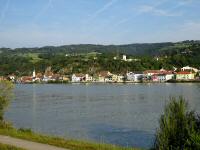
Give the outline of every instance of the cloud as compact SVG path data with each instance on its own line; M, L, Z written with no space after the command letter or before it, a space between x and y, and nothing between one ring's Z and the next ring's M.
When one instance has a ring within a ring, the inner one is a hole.
M115 3L119 0L111 0L107 3L101 8L95 12L94 13L94 14L90 16L89 20L92 20L99 16L100 14L104 12L108 9Z
M177 3L173 8L172 6L171 10L174 10L184 6L187 6L193 3L194 2L196 1L194 0L181 0L177 1Z
M124 18L120 21L117 24L116 22L116 26L120 25L127 22L133 18L146 13L151 13L153 15L169 17L173 17L182 16L182 13L180 12L170 12L173 10L177 8L192 2L194 0L183 0L179 1L179 3L174 7L168 10L161 9L157 8L164 3L168 1L169 0L165 0L161 1L157 1L159 2L152 4L154 5L143 5L138 7L140 8L136 9L136 13L132 16L130 17Z
M163 9L159 9L153 6L149 5L142 5L144 6L140 6L139 10L138 10L140 14L145 13L150 13L154 15L161 16L172 16L170 17L176 16L180 16L183 14L179 12L174 13L174 12L167 11Z
M195 1L193 0L179 0L178 3L177 7L178 6L181 6L190 4L191 3Z
M140 8L135 10L137 11L134 13L135 14L129 17L125 17L117 23L116 22L115 26L118 26L129 21L135 17L139 16L140 15L145 13L146 12L151 10L151 11L155 8L159 6L168 1L169 0L162 0L158 1L151 5L146 5L140 6ZM161 14L164 14L164 11L159 10Z
M39 18L44 14L46 13L46 12L52 5L53 0L48 0L47 4L43 7L41 11L34 17L33 21L35 21Z
M5 5L4 10L3 8L0 16L0 25L4 19L6 15L7 10L9 9L10 1L11 0L7 0L6 4Z

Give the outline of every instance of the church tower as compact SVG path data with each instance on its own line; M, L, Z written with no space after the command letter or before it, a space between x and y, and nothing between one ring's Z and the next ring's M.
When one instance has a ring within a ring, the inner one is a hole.
M36 73L34 68L33 73L32 75L34 79L36 77Z

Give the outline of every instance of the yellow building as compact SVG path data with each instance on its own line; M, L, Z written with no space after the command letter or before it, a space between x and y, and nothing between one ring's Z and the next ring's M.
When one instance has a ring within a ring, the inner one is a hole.
M194 80L195 78L195 77L194 73L190 72L182 71L181 72L177 72L176 75L176 80Z

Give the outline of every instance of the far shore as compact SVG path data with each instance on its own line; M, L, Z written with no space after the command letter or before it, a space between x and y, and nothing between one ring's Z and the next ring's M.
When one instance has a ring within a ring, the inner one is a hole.
M14 83L17 84L149 84L149 83L153 84L164 83L162 84L167 83L200 83L200 80L168 80L170 81L161 82L157 81L159 82L149 81L133 82L133 81L117 82L56 82L58 81L52 82L38 82L22 83Z

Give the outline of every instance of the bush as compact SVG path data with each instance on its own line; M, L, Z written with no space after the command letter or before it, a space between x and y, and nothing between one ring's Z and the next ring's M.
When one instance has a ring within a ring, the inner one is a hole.
M12 96L13 84L11 82L7 81L0 81L0 122L3 122L4 117L3 119L4 112L9 103L12 98Z
M170 98L170 102L165 108L164 113L161 117L159 122L160 126L158 130L157 129L155 144L155 149L160 150L174 150L195 149L200 149L199 145L200 143L200 138L197 125L198 119L193 111L188 111L188 106L184 98L180 96L178 100L175 99L177 98Z

